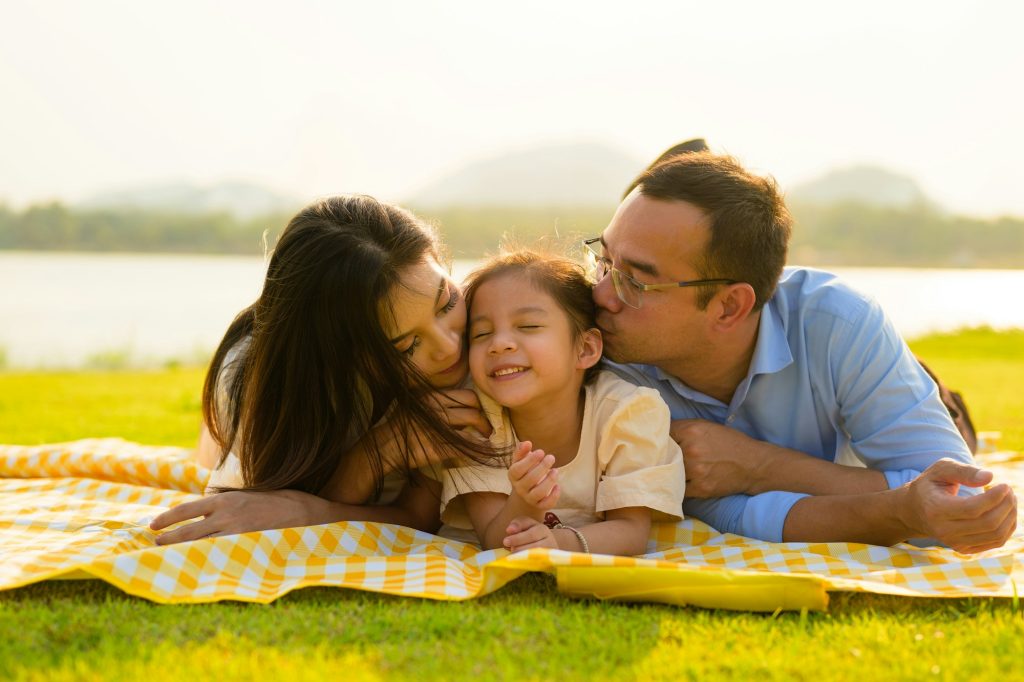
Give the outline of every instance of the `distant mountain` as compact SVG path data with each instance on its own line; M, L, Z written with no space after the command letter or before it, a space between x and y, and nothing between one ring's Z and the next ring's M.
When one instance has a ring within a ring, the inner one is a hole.
M522 206L583 205L614 205L634 177L645 167L645 163L617 149L599 143L576 143L554 145L513 152L472 163L432 183L407 200L413 207L435 207L461 205L485 206L489 205Z
M902 208L917 205L936 205L912 178L878 167L863 165L834 170L817 179L797 186L787 193L787 199L794 202L826 204L848 201L853 201L876 206Z
M238 182L224 182L206 187L186 183L164 183L125 189L98 194L78 204L84 208L125 207L165 210L188 213L197 213L225 211L244 218L276 212L290 212L302 205L300 200L252 183Z

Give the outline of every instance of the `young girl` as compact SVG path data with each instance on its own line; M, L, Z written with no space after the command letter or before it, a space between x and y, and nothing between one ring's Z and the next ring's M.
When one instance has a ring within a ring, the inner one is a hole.
M651 521L679 521L685 484L682 453L669 434L669 409L655 390L635 386L596 367L602 352L601 334L595 327L591 287L580 267L567 259L520 251L495 258L470 276L466 289L469 308L469 364L472 377L494 431L490 443L513 452L507 469L476 465L449 470L443 480L442 519L452 527L473 527L484 548L507 547L511 552L536 547L632 556L645 552Z

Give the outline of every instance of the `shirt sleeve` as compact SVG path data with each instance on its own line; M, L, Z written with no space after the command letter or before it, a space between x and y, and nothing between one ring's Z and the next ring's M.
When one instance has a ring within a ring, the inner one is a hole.
M832 381L840 412L840 427L847 435L854 454L869 468L883 472L890 488L898 487L914 479L933 462L946 457L962 463L973 464L973 458L940 398L936 384L923 369L879 306L873 301L857 324L838 321L828 353ZM961 487L962 495L976 494L976 489Z
M785 521L792 507L801 499L808 496L803 494L779 491L772 491L752 496L744 495L735 495L719 498L700 499L690 498L685 501L684 508L685 513L706 523L720 532L740 535L768 542L782 542Z
M655 390L637 387L619 403L610 417L604 422L598 445L598 458L602 473L598 482L596 497L596 511L601 512L628 507L645 507L651 510L655 521L677 521L681 519L685 480L682 452L670 436L670 418L668 406Z

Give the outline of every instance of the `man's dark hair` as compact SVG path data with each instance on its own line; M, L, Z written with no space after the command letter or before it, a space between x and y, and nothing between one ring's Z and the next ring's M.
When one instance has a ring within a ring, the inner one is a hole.
M754 310L759 310L772 296L785 264L792 225L792 219L774 180L748 172L732 157L705 152L690 152L671 156L656 163L637 178L640 193L653 199L688 202L702 209L708 216L710 236L702 261L694 264L702 279L730 279L751 284L756 296ZM697 302L703 310L713 297L716 289L701 286Z

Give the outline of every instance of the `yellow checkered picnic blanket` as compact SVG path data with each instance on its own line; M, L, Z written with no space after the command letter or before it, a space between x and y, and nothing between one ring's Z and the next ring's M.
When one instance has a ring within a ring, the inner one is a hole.
M563 593L579 596L753 610L825 609L829 589L930 597L1013 597L1024 582L1024 531L1019 531L1004 548L970 556L939 548L920 549L906 544L890 548L850 543L769 543L717 532L697 520L654 526L645 556L635 559L538 549L511 555L505 550L480 551L477 547L391 524L351 522L240 534L160 547L147 524L159 512L200 495L209 472L194 463L189 449L144 446L112 438L51 445L0 447L0 590L57 578L100 578L131 594L166 603L212 602L226 599L268 603L294 589L311 585L334 586L443 600L463 600L489 594L528 571L553 572ZM1024 493L1024 462L1008 454L983 461L1002 479Z

